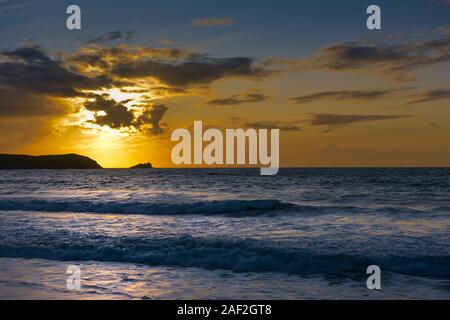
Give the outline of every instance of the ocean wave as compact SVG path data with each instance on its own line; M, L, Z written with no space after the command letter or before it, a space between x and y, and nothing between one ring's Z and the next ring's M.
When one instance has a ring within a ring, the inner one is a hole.
M321 215L326 214L361 214L406 215L416 215L424 214L431 217L450 213L450 208L445 206L435 207L426 210L400 206L376 206L338 205L296 204L273 199L264 199L242 200L235 199L221 200L176 202L149 202L132 200L124 201L79 200L65 199L34 199L12 198L10 199L0 199L0 211L29 211L52 212L96 213L105 214L130 214L153 215L216 215L239 216L254 216L275 213L279 214L284 213Z
M337 274L342 273L365 274L367 266L374 264L379 265L381 270L417 276L446 279L450 278L450 256L408 256L388 255L376 257L369 256L362 253L325 253L311 249L301 249L248 239L235 240L225 239L211 239L197 238L187 235L173 238L142 239L136 238L123 238L119 239L99 236L69 241L47 241L33 244L29 243L1 243L0 248L0 257L17 258L38 258L63 261L92 261L134 263L156 266L197 267L211 270L220 269L231 270L237 272L274 272L303 275L329 273Z
M18 199L2 199L0 202L0 210L5 211L19 210L24 211L61 212L92 213L136 214L151 215L174 215L193 214L214 215L219 214L242 215L254 215L297 207L293 204L271 199L251 200L219 200L177 203L151 203L139 201L110 201L70 200Z

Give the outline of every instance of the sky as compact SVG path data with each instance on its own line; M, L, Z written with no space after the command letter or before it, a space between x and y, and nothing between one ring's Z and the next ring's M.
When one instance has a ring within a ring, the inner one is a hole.
M172 167L170 134L177 128L192 128L194 120L202 120L205 127L226 128L280 128L280 164L289 167L450 166L450 86L450 0L375 1L290 1L286 0L206 1L202 0L118 1L0 0L0 153L41 154L77 153L91 157L105 167L127 167L150 160L155 167ZM382 30L367 30L366 7L375 3L381 8ZM68 30L66 9L71 3L81 7L81 30Z

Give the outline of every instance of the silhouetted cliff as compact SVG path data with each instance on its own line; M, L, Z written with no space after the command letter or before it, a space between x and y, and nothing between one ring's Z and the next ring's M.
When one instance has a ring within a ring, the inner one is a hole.
M101 169L102 167L95 161L87 157L75 154L57 155L48 155L38 156L22 155L4 154L0 154L0 169Z

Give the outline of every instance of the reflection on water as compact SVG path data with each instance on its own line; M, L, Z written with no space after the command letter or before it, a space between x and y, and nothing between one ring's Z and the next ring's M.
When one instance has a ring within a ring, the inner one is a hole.
M366 278L361 276L355 277L339 274L302 277L294 275L282 275L275 273L237 273L225 270L209 271L193 268L153 267L117 263L79 262L58 262L35 259L28 260L0 258L0 299L167 299L387 299L421 299L425 296L436 299L450 299L450 290L447 281L440 280L426 281L417 277L386 273L383 277L381 291L368 291L365 284ZM81 291L72 291L66 289L66 267L73 263L78 263L82 271Z

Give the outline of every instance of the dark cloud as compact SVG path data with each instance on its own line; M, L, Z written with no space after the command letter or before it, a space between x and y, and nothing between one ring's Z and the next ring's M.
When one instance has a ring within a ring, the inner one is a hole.
M384 47L378 46L368 46L355 43L343 44L335 45L322 49L321 52L323 54L325 59L322 66L325 67L336 70L360 68L369 65L388 63L402 62L408 56L400 46L388 46Z
M279 129L283 131L301 131L301 127L297 126L298 121L275 121L277 120L269 121L250 121L249 119L242 117L229 117L228 120L236 126L240 126L245 128L262 129Z
M311 58L302 60L293 64L294 69L322 69L334 71L373 69L377 70L386 76L393 77L398 80L411 80L409 72L420 68L450 61L450 39L446 38L400 44L368 44L360 42L354 42L337 44L321 49L319 53Z
M378 121L396 119L402 118L409 117L408 115L354 115L328 114L315 114L311 119L310 124L314 126L328 125L331 126L339 126L348 125L361 122Z
M84 48L79 52L72 54L65 53L64 56L66 64L70 65L70 67L76 70L85 70L91 68L95 68L99 71L105 74L109 74L114 66L131 62L135 63L147 59L151 61L164 61L175 62L178 60L194 57L192 53L186 49L172 48L157 48L135 47L128 47L121 45L113 47L107 47L97 46Z
M66 62L75 70L92 71L92 67L99 72L131 81L132 79L143 78L155 79L161 83L160 87L169 87L185 90L185 87L195 85L207 85L222 78L236 77L254 80L258 80L272 75L274 71L267 68L267 64L261 64L249 57L216 58L206 54L197 53L181 48L155 48L117 46L112 48L98 47L85 48L76 54L66 54Z
M163 117L168 109L165 105L161 104L159 105L155 105L150 109L144 111L144 113L137 118L136 125L139 127L145 126L149 124L150 125L149 132L153 135L159 135L163 133L163 129L160 123Z
M233 123L243 123L247 121L248 121L248 119L243 117L231 116L233 117L229 117L228 120Z
M276 121L262 121L258 122L248 122L244 123L245 128L264 129L279 129L283 131L301 131L301 129L299 126L295 125L288 124L284 122Z
M179 94L185 94L188 92L185 90L180 88L168 87L158 86L160 87L152 87L152 93L154 93L156 95L163 95L172 94L170 95Z
M313 102L319 100L327 99L344 100L370 100L377 99L394 92L402 91L412 89L410 88L400 88L402 89L382 90L354 90L332 91L325 91L307 95L305 95L291 98L289 99L298 104Z
M200 19L195 19L192 21L192 25L198 27L202 27L221 26L230 26L235 24L236 20L228 18L202 18Z
M54 60L49 57L38 47L25 47L10 51L0 51L0 57L5 58L0 61L0 86L6 88L21 90L25 93L62 97L67 97L84 96L79 90L93 90L113 86L113 81L106 76L90 77L84 76L67 69L61 61Z
M8 116L47 115L58 113L77 112L63 98L85 98L84 107L94 113L95 118L92 122L102 126L108 126L115 129L125 128L145 130L154 135L162 133L163 128L160 121L168 108L161 105L153 106L150 100L135 101L139 105L128 106L126 101L116 102L110 96L94 94L93 91L102 91L115 87L139 87L134 78L153 78L162 84L149 89L162 96L186 93L186 85L206 85L216 80L228 77L244 77L258 80L270 73L262 67L258 66L250 57L214 58L204 54L195 54L184 49L160 49L139 47L129 48L123 46L108 48L98 46L83 48L78 54L60 52L57 59L49 55L40 46L29 46L11 50L0 50L0 113ZM262 101L265 97L257 93L249 92L243 99L248 102ZM117 37L111 34L108 39ZM69 110L59 110L66 107Z
M86 109L91 111L96 112L95 117L94 123L103 126L108 126L116 129L124 127L130 127L133 123L134 115L124 104L111 99L106 95L96 95L93 101L89 101L84 105ZM105 114L96 114L101 111Z
M269 97L269 96L264 95L257 92L248 92L248 93L236 95L230 96L232 97L210 100L212 101L207 102L207 105L216 105L220 106L235 105L246 103L256 103L264 101L270 98Z
M165 105L139 106L139 108L144 111L140 115L136 117L135 113L125 106L128 101L118 102L112 99L107 95L93 95L93 100L86 102L84 106L86 109L95 113L95 119L91 122L103 126L108 126L115 129L126 128L134 128L143 131L147 131L152 135L159 135L163 133L163 129L161 126L160 122L168 109Z
M66 68L62 61L52 59L39 47L24 47L8 51L0 51L0 115L10 117L47 116L74 112L73 108L62 100L54 98L83 97L86 95L80 90L96 90L114 85L113 81L104 76L89 78Z
M74 63L78 66L84 67L95 67L104 70L109 68L109 64L105 59L105 57L97 54L79 54L69 59L71 61L70 62Z
M197 56L189 60L176 63L155 60L137 61L132 61L117 64L112 70L112 74L127 78L134 78L153 77L168 85L175 86L185 86L211 83L222 78L235 76L240 77L254 78L255 79L267 76L270 73L262 67L255 64L252 58L245 57L223 58L213 58L205 56Z
M97 37L91 39L85 42L87 44L102 44L106 42L117 40L127 40L131 39L135 37L135 32L134 30L130 30L128 31L116 31L105 33Z
M1 55L14 59L19 59L25 62L30 63L52 63L51 59L47 56L39 46L33 47L22 47L12 51L4 51L0 52Z
M450 89L446 89L440 88L442 89L437 89L424 91L414 96L417 99L410 102L411 104L428 102L438 100L449 99L450 97Z

